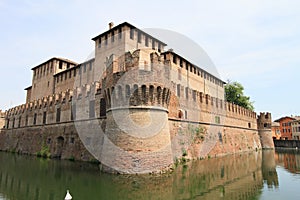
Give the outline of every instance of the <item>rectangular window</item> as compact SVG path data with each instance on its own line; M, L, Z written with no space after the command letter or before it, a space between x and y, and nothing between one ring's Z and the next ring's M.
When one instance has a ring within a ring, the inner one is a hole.
M89 116L90 118L94 118L95 116L95 100L91 100L89 103Z
M37 113L34 114L33 125L36 125L37 119Z
M92 71L92 63L90 63L89 68L90 71Z
M149 39L146 35L145 42L145 46L148 47L149 45Z
M105 35L105 45L109 44L108 43L108 37L109 36Z
M158 52L161 52L161 45L162 44L158 43Z
M113 44L114 40L114 32L112 32L111 35L111 41Z
M61 116L61 108L57 108L56 113L56 122L60 122L61 118L60 120Z
M21 115L19 118L18 124L18 128L22 127L21 126Z
M86 64L84 64L84 74L86 71Z
M45 111L43 114L43 124L46 124L46 120L47 114Z
M7 130L9 127L10 120L8 119L7 119Z
M25 126L28 126L28 115L26 115L25 120Z
M152 49L155 50L155 42L153 38L152 41Z
M76 69L74 69L74 73L73 75L75 78L76 74Z
M142 32L138 31L138 43L141 43L141 33Z
M59 61L59 69L62 69L63 64L62 61Z
M98 43L98 48L101 48L101 38L99 38Z
M134 39L134 29L130 29L130 39Z
M173 56L173 63L176 64L177 64L177 58L174 54Z
M106 103L104 98L101 98L100 101L100 117L102 117L106 116Z

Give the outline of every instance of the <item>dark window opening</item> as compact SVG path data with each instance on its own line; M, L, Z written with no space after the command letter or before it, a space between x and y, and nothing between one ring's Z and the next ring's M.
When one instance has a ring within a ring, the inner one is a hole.
M101 48L101 38L99 38L98 44L98 48Z
M173 63L176 64L177 64L177 58L174 54L173 56Z
M105 45L109 44L108 43L108 37L109 36L105 35Z
M153 38L152 41L152 49L155 50L155 42Z
M36 125L37 119L37 113L34 114L33 125Z
M62 61L59 61L59 69L62 69L63 64Z
M141 43L141 32L138 32L138 43Z
M161 52L161 45L162 44L158 43L158 52Z
M114 32L112 32L111 35L111 42L114 42Z
M61 118L61 108L57 108L56 113L56 122L60 122Z
M28 126L28 115L26 115L25 120L25 126Z
M43 124L46 124L46 120L47 114L46 112L43 112Z
M21 126L21 115L19 118L18 124L18 128L22 127Z
M145 39L145 46L148 47L149 45L149 38L147 36Z
M130 29L130 39L134 39L134 29Z
M106 116L106 103L104 98L101 98L100 101L100 117L102 117Z

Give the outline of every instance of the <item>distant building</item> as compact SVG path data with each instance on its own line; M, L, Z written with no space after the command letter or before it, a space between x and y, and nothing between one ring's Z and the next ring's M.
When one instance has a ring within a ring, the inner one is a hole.
M282 139L281 138L280 125L280 123L276 122L272 122L271 128L272 130L272 138L278 140Z
M295 120L291 122L292 134L292 138L295 140L300 140L300 119L296 119L298 120Z
M283 117L274 121L277 122L281 125L280 126L281 139L286 140L291 140L292 138L292 133L291 122L295 120L296 120L296 118L287 116Z

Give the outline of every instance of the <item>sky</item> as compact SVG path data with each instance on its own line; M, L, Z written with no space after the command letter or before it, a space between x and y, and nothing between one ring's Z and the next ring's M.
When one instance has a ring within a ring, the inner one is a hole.
M154 0L150 1L132 0L123 1L71 0L60 1L52 0L0 0L0 56L1 60L0 97L0 109L4 110L25 103L25 93L24 88L31 85L32 73L30 69L54 56L66 58L80 63L86 60L94 49L94 42L90 39L106 30L110 21L116 25L126 21L141 29L152 28L165 29L180 33L198 44L207 54L213 62L219 74L224 81L228 80L240 82L245 88L244 93L254 101L255 112L271 112L274 120L283 116L300 115L300 108L299 104L300 94L298 88L300 68L300 1L294 0L228 0L224 1L210 0L160 1Z

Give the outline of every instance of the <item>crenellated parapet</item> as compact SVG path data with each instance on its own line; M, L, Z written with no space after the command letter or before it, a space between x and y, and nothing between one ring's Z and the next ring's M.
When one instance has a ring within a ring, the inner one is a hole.
M71 111L72 105L76 105L79 101L79 106L80 105L89 105L86 103L80 103L81 102L87 102L95 100L96 96L102 97L101 88L101 84L98 82L94 82L91 84L87 84L77 88L71 89L41 98L28 103L17 106L10 109L5 113L6 122L5 128L18 128L22 127L40 125L61 122L65 122L74 120L77 116L72 116ZM55 119L61 114L57 114L57 112L62 112L62 117L58 117L61 119ZM87 115L82 117L89 118L89 116Z

